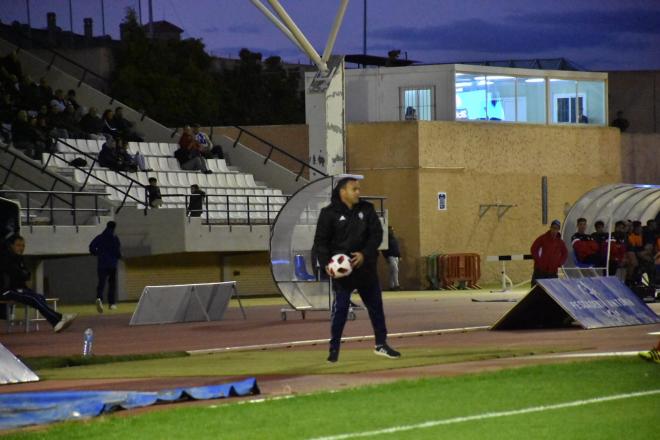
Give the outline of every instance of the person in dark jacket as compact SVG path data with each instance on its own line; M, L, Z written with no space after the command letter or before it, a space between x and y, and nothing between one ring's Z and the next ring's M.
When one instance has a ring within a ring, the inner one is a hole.
M329 351L328 362L338 361L341 338L348 314L351 293L357 289L368 312L375 335L375 353L390 358L399 358L401 354L387 345L387 332L381 292L376 266L378 255L378 248L382 240L382 227L373 205L360 199L360 183L362 176L352 175L338 176L338 180L332 194L331 203L322 209L319 215L314 239L313 254L317 257L319 265L325 268L327 275L332 276L327 266L332 256L339 254L345 254L351 257L352 273L344 278L334 279L332 285L335 295L332 310L331 337Z
M0 255L0 298L4 300L9 300L18 302L32 307L38 310L45 319L52 325L55 332L58 333L69 327L76 317L75 314L62 315L48 306L45 300L44 296L27 287L27 281L31 278L31 274L27 269L23 259L23 255L25 248L25 239L19 235L15 234L8 239L5 247Z
M386 259L389 267L389 285L390 289L396 291L400 290L398 274L399 274L399 262L401 257L399 244L394 232L394 228L391 226L388 227L388 249L381 252Z
M538 279L551 278L558 278L558 268L563 265L568 257L567 249L560 235L560 229L561 225L559 220L553 220L551 224L550 230L538 237L533 243L531 247L531 252L534 262L534 270L531 283L532 287L536 285Z
M89 246L89 250L91 254L97 257L97 273L98 277L96 307L99 313L103 313L104 309L103 302L103 293L105 289L106 280L109 285L108 292L108 302L112 310L116 309L117 285L116 283L118 262L121 257L121 246L119 238L115 235L116 223L113 221L109 221L104 231L93 239Z
M188 215L191 217L200 217L203 211L204 199L206 194L203 190L202 191L196 183L191 186L191 194L189 197L189 201L187 209Z
M148 205L152 208L160 208L163 202L161 193L160 188L158 185L158 180L154 177L150 177L148 180L149 184L146 186Z

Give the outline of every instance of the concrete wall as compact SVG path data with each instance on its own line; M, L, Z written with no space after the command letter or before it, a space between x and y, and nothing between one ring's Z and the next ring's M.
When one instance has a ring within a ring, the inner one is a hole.
M349 171L365 174L364 193L386 195L390 222L398 232L402 246L403 260L400 283L407 288L426 287L423 257L434 252L449 253L477 252L482 256L482 282L498 281L499 265L484 262L487 255L528 253L532 240L548 228L541 223L541 176L547 176L549 185L548 217L563 219L568 209L582 194L600 185L621 181L619 131L611 128L534 126L505 124L446 122L435 121L367 124L350 124L348 132ZM494 208L479 217L480 204L515 204L499 221ZM523 281L531 272L531 264L527 262L510 266L513 281ZM437 211L437 192L446 192L448 210Z
M650 71L609 72L609 109L610 121L616 117L616 112L622 109L625 118L629 121L630 125L627 132L634 133L660 133L660 71Z
M655 184L660 184L660 134L654 133L630 133L626 132L621 134L622 181L626 183Z

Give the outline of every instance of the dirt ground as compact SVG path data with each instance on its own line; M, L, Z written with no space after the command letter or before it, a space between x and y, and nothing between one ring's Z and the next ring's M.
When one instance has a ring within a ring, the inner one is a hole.
M327 339L329 335L329 316L327 312L309 313L304 321L298 314L290 314L286 322L280 319L280 306L258 306L246 309L248 318L244 321L238 308L228 309L224 321L141 326L129 326L130 314L108 314L78 318L66 332L54 334L48 325L42 325L40 331L26 334L18 331L0 334L1 343L15 354L22 357L75 355L81 352L83 331L90 326L95 332L94 352L98 355L115 355L197 350L265 344L289 343L293 341ZM490 326L514 306L514 302L473 302L471 298L521 298L514 294L490 294L464 292L413 299L387 298L385 304L390 343L405 355L405 349L413 347L463 348L475 347L509 349L533 347L584 353L640 351L651 348L659 339L660 324L588 330L578 328L501 331L484 330L397 337L397 333ZM291 376L256 376L262 393L266 395L296 394L328 389L337 389L404 379L465 374L539 363L574 361L570 359L539 355L535 356L456 363L355 374L335 374ZM147 390L215 384L235 379L226 377L183 377L177 378L48 381L0 386L0 393L42 390L85 389L110 390ZM357 311L357 320L348 322L344 336L370 336L372 332L366 311ZM348 342L350 347L370 349L373 341ZM655 313L660 313L660 304L650 304ZM316 345L325 348L325 341Z

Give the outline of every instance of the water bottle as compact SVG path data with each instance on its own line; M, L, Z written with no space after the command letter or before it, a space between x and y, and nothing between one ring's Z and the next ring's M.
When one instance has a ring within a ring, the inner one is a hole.
M91 328L87 328L84 332L83 347L83 357L90 357L92 354L92 349L94 336L93 331Z

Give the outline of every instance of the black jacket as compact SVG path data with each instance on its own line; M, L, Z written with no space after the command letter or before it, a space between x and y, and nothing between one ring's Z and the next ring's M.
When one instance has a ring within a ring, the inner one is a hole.
M349 255L354 252L360 252L365 256L364 264L355 270L347 277L335 281L342 285L356 285L377 281L377 272L376 267L378 252L383 236L382 227L372 203L360 200L351 210L340 200L334 199L331 204L322 209L319 216L314 241L313 253L317 259L321 268L325 267L332 256L340 253Z
M0 257L0 294L7 289L21 289L27 287L26 282L31 278L31 273L28 271L23 259L22 255L17 254L5 249Z
M399 245L398 241L394 234L388 234L388 249L382 251L384 257L395 257L399 258L401 257Z

